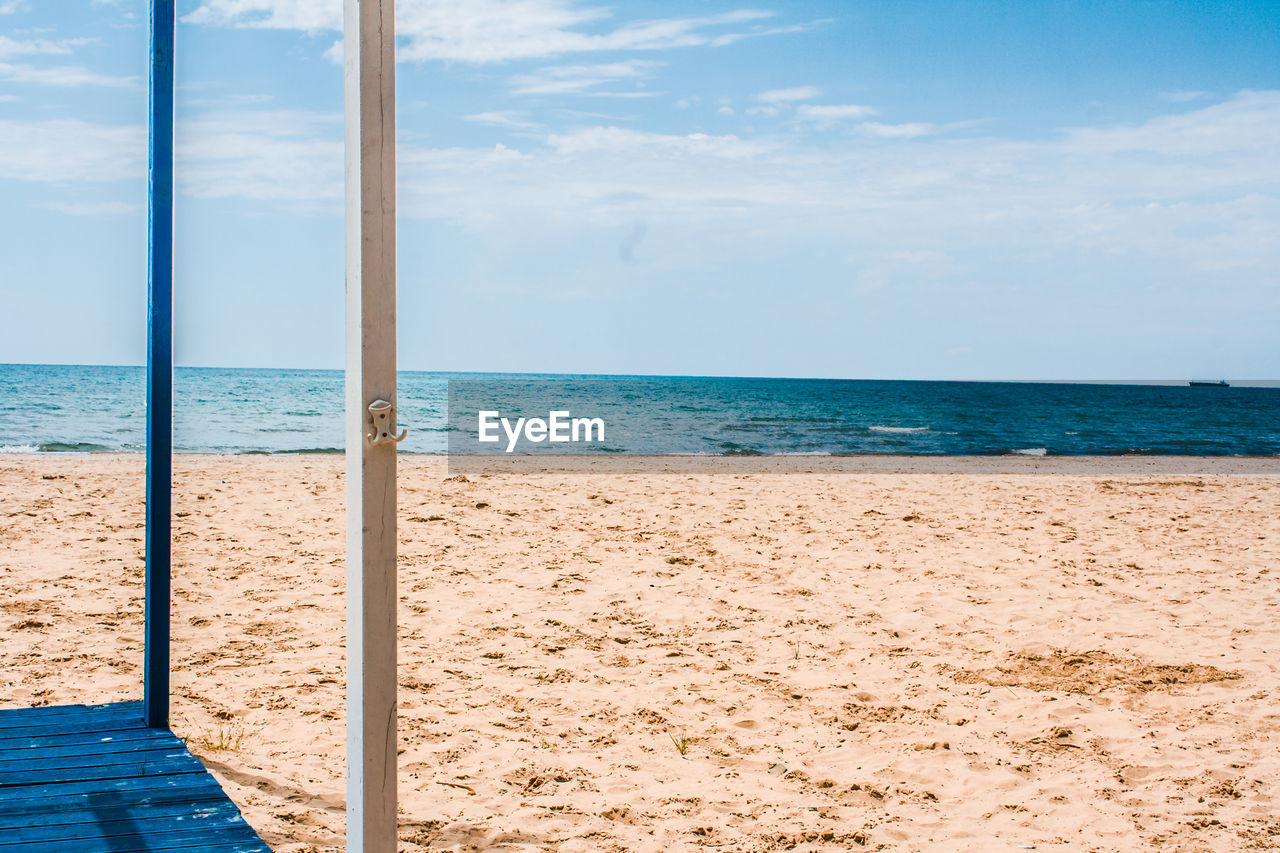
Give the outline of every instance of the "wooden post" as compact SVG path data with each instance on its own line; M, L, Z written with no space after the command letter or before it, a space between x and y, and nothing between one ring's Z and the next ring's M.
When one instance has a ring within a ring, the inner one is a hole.
M347 331L346 388L347 562L347 721L348 763L347 850L351 853L393 853L397 850L396 595L396 443L371 444L367 436L375 431L369 406L378 401L396 402L396 266L394 0L345 0L346 254ZM395 436L394 407L388 414L388 434Z
M147 438L146 447L144 673L144 717L147 727L168 728L170 645L172 417L173 158L175 0L152 0L150 7L149 231L148 256Z

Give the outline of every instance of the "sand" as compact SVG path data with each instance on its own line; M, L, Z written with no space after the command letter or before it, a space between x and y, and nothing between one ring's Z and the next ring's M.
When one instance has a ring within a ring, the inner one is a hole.
M1280 850L1280 663L1280 480L1275 463L1144 461L953 463L755 462L588 473L520 472L451 478L441 458L401 458L401 834L403 850L640 851L679 850ZM276 852L343 849L344 533L340 458L179 456L175 465L174 725ZM142 462L137 455L0 457L0 706L110 701L141 696Z

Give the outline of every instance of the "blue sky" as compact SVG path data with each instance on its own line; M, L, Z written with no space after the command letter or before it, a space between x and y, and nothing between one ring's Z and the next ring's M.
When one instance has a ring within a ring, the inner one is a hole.
M932 2L600 3L589 0L399 0L400 362L407 369L928 378L1280 378L1280 4L1272 3ZM180 0L177 360L192 365L341 367L343 295L340 0ZM0 362L140 363L145 325L145 3L140 0L0 0Z

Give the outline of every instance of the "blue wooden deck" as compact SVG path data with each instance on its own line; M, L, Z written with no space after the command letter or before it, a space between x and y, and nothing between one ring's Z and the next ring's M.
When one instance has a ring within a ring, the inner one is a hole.
M55 853L123 853L137 851L187 851L191 853L270 853L270 848L256 835L214 779L171 731L144 727L142 701L103 705L44 707L0 711L0 853L22 850Z

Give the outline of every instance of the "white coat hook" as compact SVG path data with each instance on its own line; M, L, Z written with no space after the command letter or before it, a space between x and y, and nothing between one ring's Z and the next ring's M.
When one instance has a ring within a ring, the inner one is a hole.
M370 413L374 432L367 435L370 444L374 446L390 444L394 445L404 440L407 434L407 429L402 429L398 435L394 434L395 424L395 409L392 403L385 400L377 400L369 405L368 409Z

